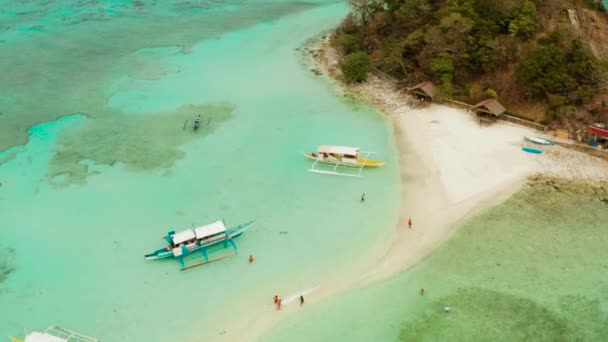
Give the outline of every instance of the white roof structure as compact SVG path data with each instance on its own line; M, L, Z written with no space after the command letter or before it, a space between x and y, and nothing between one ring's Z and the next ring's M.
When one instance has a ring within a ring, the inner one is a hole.
M342 146L326 145L322 145L318 147L318 153L329 153L343 155L358 155L359 152L359 148L355 147Z
M29 334L26 337L24 342L65 342L68 341L62 338L47 334L48 333L33 332Z
M62 327L56 326L51 326L46 329L44 333L40 332L32 332L28 334L25 338L24 342L99 342L99 340L88 336L83 335L74 331Z
M195 234L193 230L192 229L188 229L177 233L172 236L173 243L176 245L187 241L195 238Z
M227 229L221 219L210 224L198 227L194 229L194 233L195 233L197 239L201 239L218 233L225 232Z

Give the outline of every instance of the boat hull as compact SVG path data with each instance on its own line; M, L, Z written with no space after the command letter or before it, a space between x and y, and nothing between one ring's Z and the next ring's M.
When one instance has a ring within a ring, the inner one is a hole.
M545 139L533 137L524 137L526 140L536 144L549 146L554 144L553 142Z
M541 150L530 148L525 147L521 149L523 150L523 151L534 154L541 154L542 152L542 150Z
M253 220L248 222L229 229L227 231L229 239L234 239L240 236L256 222ZM172 251L167 248L161 248L152 253L148 254L144 256L146 260L155 260L175 257ZM220 243L227 241L228 239L223 239L191 248L188 248L188 252L190 253L200 249L207 248L211 247Z
M337 165L351 167L359 168L362 166L368 168L376 168L384 165L386 161L380 161L363 158L358 158L355 163L350 163L337 161L329 160L318 159L317 157L313 156L313 154L305 151L304 156L307 158L316 161L319 163Z

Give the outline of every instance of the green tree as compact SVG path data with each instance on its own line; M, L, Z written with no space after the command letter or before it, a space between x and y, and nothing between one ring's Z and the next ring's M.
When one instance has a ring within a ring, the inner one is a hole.
M410 0L403 3L395 13L396 25L402 30L409 32L424 26L427 24L432 23L434 14L433 8L428 0Z
M403 54L406 56L413 57L424 48L425 44L425 32L421 29L417 29L411 33L407 36L403 43Z
M451 45L456 44L463 41L463 37L467 36L475 24L475 22L471 19L464 17L460 14L455 12L443 17L440 21L440 27L447 42Z
M568 62L567 68L570 74L582 84L592 85L598 83L597 76L599 72L597 67L598 63L591 55L580 40L576 39L572 43L571 49L567 56Z
M354 52L361 51L363 48L363 42L360 37L356 34L349 34L343 33L338 38L338 45L342 50L343 54L350 54Z
M355 16L355 18L359 20L361 24L365 25L372 17L374 13L382 8L382 2L378 0L347 0L347 2L352 9Z
M442 53L437 57L431 60L431 70L436 77L441 80L441 87L444 93L449 96L453 89L452 82L454 75L454 64L451 56L445 53Z
M538 22L537 11L535 3L529 0L524 0L521 9L515 18L510 22L509 27L509 32L514 36L519 37L524 39L528 39L532 37L537 31L539 27Z
M559 95L555 96L551 96L549 103L549 108L547 111L547 116L550 121L560 120L564 118L569 117L576 112L576 108L573 106L568 104L568 99L564 96Z
M519 78L530 93L534 95L539 95L558 92L564 92L575 88L577 84L576 80L567 73L565 56L560 48L553 44L545 46L540 46L529 55L520 65L517 73Z
M390 74L393 74L398 71L405 75L406 75L408 71L406 65L404 61L403 56L404 45L405 41L396 39L395 37L389 37L384 40L382 44L382 58L379 64L380 68L384 71Z
M497 53L494 48L495 42L495 38L498 34L499 28L494 22L486 20L479 20L476 24L474 29L466 38L466 47L463 59L470 70L476 73L489 71L494 69L497 58L498 58Z
M364 51L359 51L354 53L347 55L340 64L341 70L345 79L348 83L357 82L361 82L365 80L369 71L371 70L371 65L369 57Z

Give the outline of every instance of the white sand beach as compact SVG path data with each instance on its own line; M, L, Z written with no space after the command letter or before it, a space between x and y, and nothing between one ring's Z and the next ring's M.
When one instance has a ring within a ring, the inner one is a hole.
M394 235L392 247L374 269L364 276L365 282L377 281L411 266L424 257L440 242L446 238L457 223L489 205L500 203L517 191L529 176L539 174L560 178L593 181L608 180L608 161L556 145L543 148L543 153L538 155L523 152L524 136L549 137L533 129L501 121L483 127L467 110L434 104L422 109L414 109L407 104L408 96L390 83L371 74L365 83L346 87L357 96L379 108L391 119L395 132L396 143L400 151L400 164L402 184L402 200L400 216ZM339 79L338 54L325 40L319 59L321 71ZM413 221L413 227L409 230L407 222L410 217Z
M391 84L372 75L364 85L345 86L345 90L381 109L390 119L394 127L396 143L400 152L401 188L401 211L392 236L387 238L393 243L373 269L357 278L343 280L339 283L321 284L317 290L307 295L306 306L345 290L378 281L410 267L426 256L442 241L446 239L458 222L488 206L503 201L518 190L529 176L539 173L560 178L592 180L608 180L608 163L604 160L557 146L546 147L541 155L522 152L523 136L544 136L532 129L503 122L498 122L489 126L480 126L477 120L464 110L434 104L424 109L413 109L408 106L406 94L396 90ZM270 305L257 313L253 313L249 322L231 334L230 338L240 340L256 340L288 313L300 310L295 301L278 312ZM339 72L337 67L338 55L325 41L316 66L322 73L336 77ZM410 217L414 223L409 229L407 222Z

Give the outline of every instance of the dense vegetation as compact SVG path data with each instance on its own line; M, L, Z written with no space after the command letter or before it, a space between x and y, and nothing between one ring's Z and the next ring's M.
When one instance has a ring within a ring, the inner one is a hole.
M353 10L333 37L333 43L345 56L341 68L346 80L351 82L364 80L368 60L372 67L394 76L408 85L430 79L441 88L443 96L471 102L497 96L508 106L519 101L542 103L548 120L567 118L583 106L588 104L604 85L606 65L593 54L588 44L573 27L567 9L597 13L604 11L601 2L593 0L568 1L562 0L348 0ZM601 19L607 18L601 13Z

